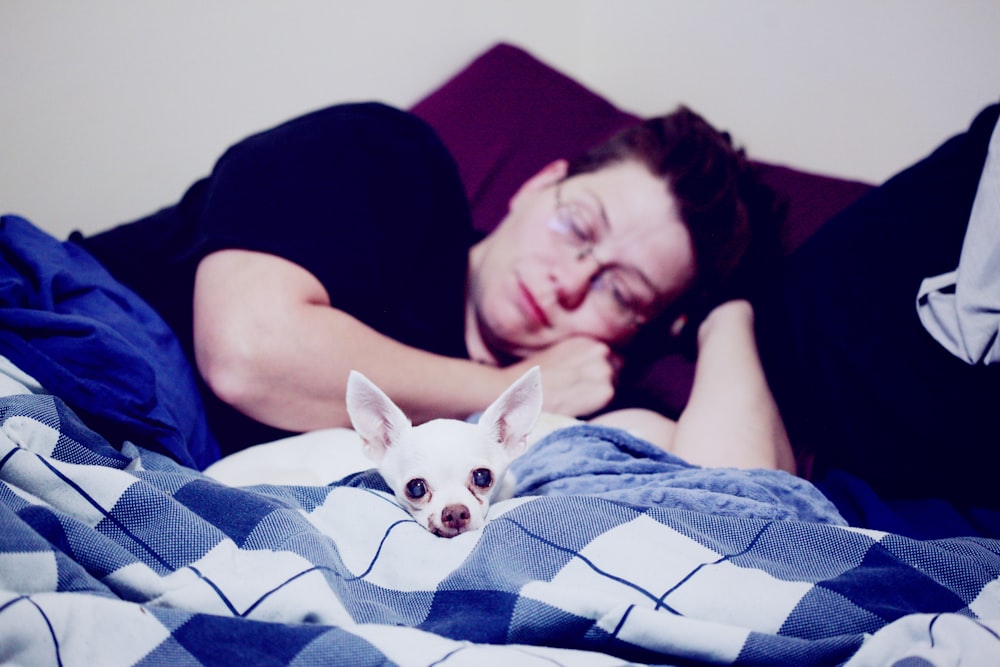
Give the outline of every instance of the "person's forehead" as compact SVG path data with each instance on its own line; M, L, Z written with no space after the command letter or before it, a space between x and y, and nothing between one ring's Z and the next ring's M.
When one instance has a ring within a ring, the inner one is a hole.
M654 175L639 162L628 161L610 165L597 171L570 178L567 189L578 191L585 196L592 197L595 203L601 207L614 234L628 234L658 226L658 221L676 219L676 206L666 181Z

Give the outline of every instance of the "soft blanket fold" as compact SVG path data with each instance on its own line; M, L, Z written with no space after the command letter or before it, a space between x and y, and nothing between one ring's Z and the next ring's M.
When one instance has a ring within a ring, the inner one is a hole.
M787 519L845 525L836 507L808 481L781 471L697 467L622 430L589 424L582 424L554 431L513 462L511 470L518 477L517 495L555 495L588 494L646 507L654 506L693 510L713 514L765 519Z

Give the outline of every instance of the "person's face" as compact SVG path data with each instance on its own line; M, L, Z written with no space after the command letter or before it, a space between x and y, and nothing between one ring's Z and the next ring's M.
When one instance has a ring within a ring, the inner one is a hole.
M639 162L627 161L565 179L566 163L558 160L527 182L511 200L509 212L498 228L470 252L469 298L475 332L492 353L521 358L571 336L582 335L615 344L626 342L643 322L652 318L691 286L696 272L692 240L666 184Z

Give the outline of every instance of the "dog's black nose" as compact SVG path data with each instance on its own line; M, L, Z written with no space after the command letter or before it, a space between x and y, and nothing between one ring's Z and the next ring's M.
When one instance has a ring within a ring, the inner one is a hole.
M460 530L469 523L470 515L469 508L461 504L453 504L444 508L441 514L441 520L443 525L454 530Z

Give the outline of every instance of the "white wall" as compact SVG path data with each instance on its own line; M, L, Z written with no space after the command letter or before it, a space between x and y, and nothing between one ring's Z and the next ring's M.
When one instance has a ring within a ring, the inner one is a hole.
M0 212L18 212L60 237L78 227L92 232L174 202L194 179L204 174L227 144L311 108L346 100L377 99L407 107L497 40L514 41L633 112L655 115L683 101L733 133L755 156L833 174L880 181L968 124L975 112L1000 96L1000 8L998 0L665 0L315 0L0 0Z

